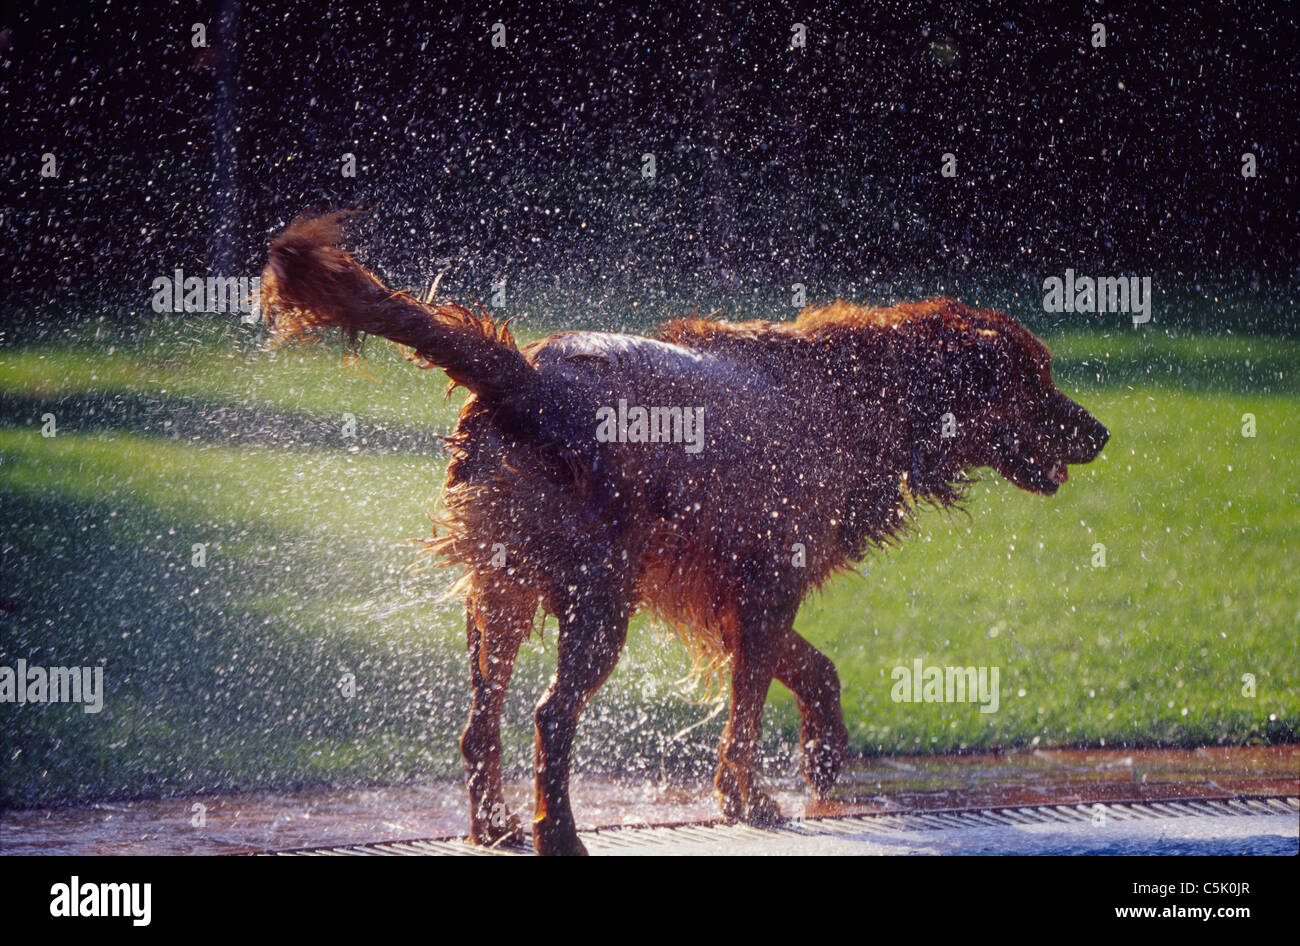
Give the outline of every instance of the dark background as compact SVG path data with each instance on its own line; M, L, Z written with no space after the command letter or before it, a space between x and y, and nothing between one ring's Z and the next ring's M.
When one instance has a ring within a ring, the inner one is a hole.
M1046 12L1035 5L775 4L352 4L348 3L106 5L39 3L3 12L0 63L5 183L0 259L7 320L20 324L147 310L149 281L182 266L188 275L258 273L269 235L306 208L365 207L373 212L357 233L367 260L401 284L450 268L450 286L463 295L487 296L493 279L591 305L646 299L660 316L699 300L778 300L799 280L818 296L981 277L1033 292L1052 273L1155 274L1183 285L1226 285L1289 293L1297 271L1297 11L1292 3L1131 6L1075 2ZM791 23L807 24L808 48L790 50ZM43 152L58 156L57 180L38 176ZM641 179L642 153L656 154L658 178ZM1258 155L1258 178L1241 177L1244 151ZM208 49L190 46L194 22L206 23ZM957 178L939 175L942 153L957 155ZM1107 25L1107 48L1091 47L1092 22ZM340 176L342 153L357 155L356 179ZM506 49L489 44L494 21L507 25Z

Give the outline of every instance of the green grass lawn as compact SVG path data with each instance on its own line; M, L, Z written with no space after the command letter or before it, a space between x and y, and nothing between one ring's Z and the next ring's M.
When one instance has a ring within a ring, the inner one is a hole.
M434 434L449 430L462 395L444 401L445 377L404 364L388 345L371 339L363 368L342 368L337 351L266 351L249 328L192 318L127 331L103 322L83 326L58 343L0 350L0 597L0 664L104 665L107 697L99 715L66 705L0 705L0 803L403 779L460 772L456 740L468 703L462 620L457 603L438 601L451 576L410 570L444 471ZM1028 495L989 475L973 488L966 513L925 512L899 550L877 555L806 602L796 626L839 664L853 746L864 753L1026 746L1240 743L1293 739L1300 711L1296 628L1300 605L1291 585L1300 546L1300 343L1270 337L1177 335L1157 329L1044 336L1056 355L1058 380L1113 431L1106 453L1049 500ZM710 764L723 718L675 685L689 667L676 640L638 620L618 671L584 716L579 762L655 772L663 765ZM919 658L927 664L998 667L1002 705L991 715L972 705L893 703L891 670ZM553 630L524 648L507 712L508 761L529 764L531 708L553 665ZM797 739L797 715L788 694L774 686L766 729L779 768ZM59 433L42 437L41 416L53 412ZM1244 413L1256 415L1257 437L1241 436ZM192 563L194 544L206 543L206 565ZM342 436L347 414L356 417L356 438ZM1095 544L1105 545L1106 566L1094 567ZM357 692L348 698L338 684L350 675ZM1243 694L1243 675L1254 676L1254 696Z

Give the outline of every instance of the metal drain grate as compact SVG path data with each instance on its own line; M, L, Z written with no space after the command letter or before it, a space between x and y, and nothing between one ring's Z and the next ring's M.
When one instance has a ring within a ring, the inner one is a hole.
M867 834L889 835L917 831L941 831L965 828L1009 827L1055 823L1088 823L1101 816L1118 822L1141 821L1186 817L1300 814L1300 796L1252 796L1154 801L1132 801L893 812L792 820L774 829L759 829L744 825L702 822L663 826L615 827L580 832L582 840L592 854L635 848L671 847L682 843L717 845L722 850L730 843L781 838L852 838ZM352 845L260 852L272 856L398 856L431 855L486 856L530 854L527 848L490 849L466 843L462 838L448 838L377 842Z

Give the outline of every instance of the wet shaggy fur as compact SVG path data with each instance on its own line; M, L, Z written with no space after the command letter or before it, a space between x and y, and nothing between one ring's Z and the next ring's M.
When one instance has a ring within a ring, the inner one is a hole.
M991 467L1023 489L1050 496L1065 481L1069 465L1094 460L1109 437L1104 427L1053 385L1048 349L1008 316L943 298L874 309L842 302L806 309L793 322L728 323L694 318L669 322L655 338L591 332L564 332L519 348L504 328L456 304L423 300L389 289L339 246L341 216L298 221L274 240L263 282L263 309L279 337L296 336L326 326L390 337L470 391L452 438L441 528L432 548L449 563L462 566L473 691L470 719L460 744L466 760L472 839L485 845L523 840L522 826L503 804L499 718L514 659L539 607L559 619L557 673L536 710L536 792L532 839L538 853L583 853L568 800L569 755L581 709L614 669L632 612L645 607L676 627L698 654L729 672L731 702L715 784L724 817L762 825L780 817L754 777L763 705L773 678L794 692L802 717L805 777L819 794L831 788L848 749L834 664L792 630L801 599L836 571L900 537L917 502L954 505L971 468ZM603 442L597 435L599 411L623 400L629 406L703 408L703 436L697 453L681 442Z

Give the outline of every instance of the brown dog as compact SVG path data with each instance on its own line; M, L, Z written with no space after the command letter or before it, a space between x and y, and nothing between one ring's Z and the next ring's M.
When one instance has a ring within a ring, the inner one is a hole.
M674 625L699 652L727 660L732 699L715 784L725 817L762 825L780 817L775 805L754 783L762 710L773 677L794 692L801 713L805 776L819 794L832 786L848 748L833 663L792 630L796 611L810 588L900 533L918 499L947 506L959 500L966 470L988 465L1023 489L1050 496L1067 479L1067 465L1093 461L1109 437L1105 427L1053 385L1047 348L1009 317L942 299L887 308L864 308L842 302L806 310L794 322L729 324L695 319L670 322L657 339L592 332L560 333L518 350L506 329L455 304L430 304L388 289L338 246L339 215L296 223L274 240L263 282L263 306L279 336L328 325L393 338L470 390L451 443L444 534L432 544L446 559L463 565L474 701L461 743L467 766L472 839L484 845L523 838L520 824L505 812L501 783L499 718L514 659L539 605L559 620L557 674L536 709L536 793L533 841L538 853L584 853L567 796L570 754L579 714L617 663L631 613L644 606Z

